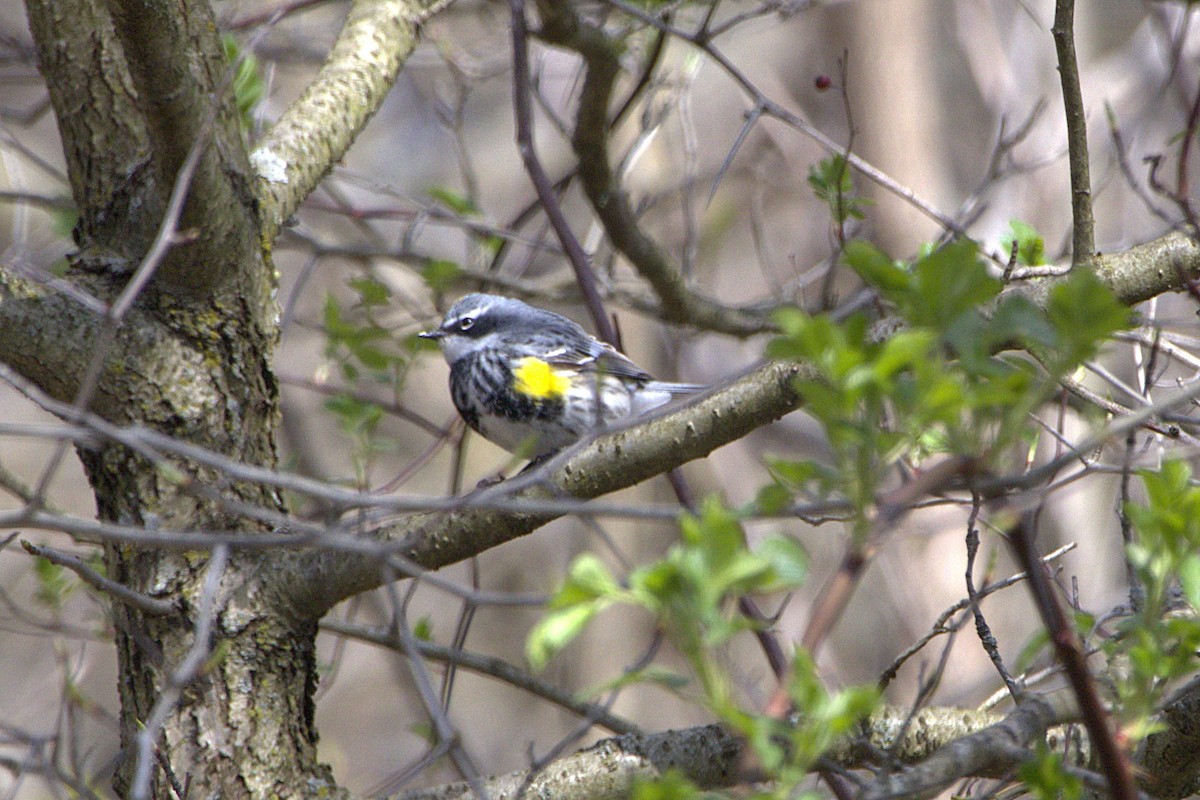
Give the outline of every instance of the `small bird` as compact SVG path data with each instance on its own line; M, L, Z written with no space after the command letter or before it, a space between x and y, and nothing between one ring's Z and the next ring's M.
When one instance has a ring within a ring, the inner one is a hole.
M580 325L561 315L510 298L486 294L469 294L451 305L439 327L418 336L437 341L450 368L449 386L453 403L466 423L481 435L509 451L538 461L617 421L636 416L663 405L675 395L702 391L704 386L657 381L614 348L589 335Z

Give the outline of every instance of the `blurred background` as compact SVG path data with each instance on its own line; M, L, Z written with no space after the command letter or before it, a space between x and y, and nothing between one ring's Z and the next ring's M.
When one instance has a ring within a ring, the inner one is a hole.
M462 493L509 463L507 455L473 434L459 447L441 356L407 344L479 275L493 291L516 294L588 323L570 270L542 214L514 143L508 6L461 0L431 20L384 107L275 246L283 324L277 369L283 386L282 468L348 486L422 496ZM784 5L722 4L713 20L734 22L713 44L762 94L861 156L1003 259L1001 238L1015 219L1043 234L1049 258L1061 259L1070 243L1070 202L1062 105L1051 28L1053 3L1003 0L794 1ZM829 153L799 130L767 117L745 130L754 102L721 65L689 44L670 38L647 88L614 135L612 151L647 232L681 265L701 293L735 305L790 301L816 308L839 241L828 210L807 183L810 168ZM1162 234L1180 215L1151 185L1148 157L1161 157L1160 180L1175 185L1178 144L1200 76L1193 12L1183 3L1094 0L1077 9L1077 38L1088 124L1099 250L1119 250ZM115 665L102 604L69 576L38 569L15 539L89 552L53 531L0 530L0 754L26 759L30 741L59 737L62 756L107 786L106 770L117 749ZM948 506L917 513L887 541L823 654L819 665L831 686L872 681L964 594L964 509ZM70 201L56 129L19 4L0 5L0 260L54 270L72 249ZM426 722L401 655L322 633L318 720L323 755L343 783L359 793L379 786L423 754ZM651 291L607 244L575 183L561 201L598 272L630 357L661 378L716 384L760 360L766 338L739 339L667 326L634 310ZM678 535L672 525L602 519L593 524L564 519L442 574L493 591L551 593L576 554L597 551L618 573L663 554ZM349 7L346 2L292 3L226 0L215 5L221 27L257 58L265 95L252 112L256 125L267 128L317 71ZM456 679L449 712L481 770L504 773L543 756L579 724L579 719L500 681L463 670ZM1124 600L1114 482L1101 477L1058 492L1043 525L1043 548L1078 545L1059 562L1085 608L1100 614ZM21 492L48 479L48 503L85 519L95 516L92 498L73 452L52 472L54 422L6 384L0 389L0 511L21 508ZM799 412L682 470L694 493L745 503L768 481L763 456L821 459L825 451L818 426ZM588 694L643 657L654 638L652 619L617 610L606 613L540 677L572 691ZM554 179L574 166L567 136L581 75L574 55L533 44L539 155ZM840 525L773 521L750 524L750 537L782 531L799 539L812 556L812 579L802 592L765 605L783 642L798 641L811 606L846 545ZM865 238L901 259L947 232L910 202L855 174L855 190L871 202L846 235ZM934 703L974 707L1003 687L968 626L954 647ZM481 607L473 616L464 647L518 664L538 608ZM687 694L639 684L619 693L612 710L651 731L709 721ZM396 358L388 380L365 369L350 376L346 344L326 335L331 315L388 330ZM1031 640L1033 612L1020 588L989 598L984 609L1010 663ZM452 639L463 606L455 596L423 585L410 606L441 644ZM752 702L770 693L774 681L758 646L746 636L726 654ZM627 96L655 42L653 32L600 5L587 10L631 31L618 97ZM948 640L943 637L905 666L887 692L892 702L910 702ZM1142 312L1188 344L1194 317L1191 302L1165 297ZM386 625L392 607L380 592L348 602L334 614L362 625ZM985 532L981 559L998 579L1014 572L1000 538ZM626 504L675 501L661 477L612 499ZM3 796L43 798L46 786L0 769ZM1135 386L1136 353L1124 346L1106 356L1111 375ZM376 280L392 294L386 307L366 307L353 281ZM708 6L678 6L674 24L692 31ZM413 777L414 787L457 778L441 763ZM833 275L840 299L854 290L846 275ZM667 647L656 663L683 668ZM366 399L385 411L367 425ZM322 511L297 499L296 514ZM580 745L606 735L592 728Z

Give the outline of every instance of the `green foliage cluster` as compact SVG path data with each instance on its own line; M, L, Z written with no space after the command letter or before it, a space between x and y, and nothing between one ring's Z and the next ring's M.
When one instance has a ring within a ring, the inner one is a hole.
M1022 765L1017 773L1036 800L1080 800L1084 789L1082 781L1077 775L1068 772L1059 754L1051 752L1043 743L1038 748L1036 757Z
M393 301L389 287L372 277L362 277L349 281L349 287L357 294L357 300L348 311L331 295L327 297L323 311L323 323L326 340L325 354L336 366L347 383L362 381L389 387L395 397L399 397L413 353L427 345L414 335L401 340L397 348L395 334L379 321L377 314L390 308ZM325 408L334 415L341 429L354 443L354 460L361 479L372 456L389 444L376 433L384 414L379 404L349 392L339 392L325 403Z
M936 453L970 457L989 467L1013 444L1028 443L1037 433L1030 416L1083 360L1092 356L1112 333L1129 324L1129 313L1090 272L1079 270L1055 286L1044 309L1018 293L1003 293L1001 281L989 273L973 241L956 241L931 251L910 263L894 261L869 243L854 240L845 245L843 260L892 307L899 323L885 336L861 314L841 322L789 308L776 316L782 335L767 348L772 357L804 360L815 367L819 376L799 383L806 411L823 425L835 456L831 465L776 461L770 465L776 484L759 496L765 509L778 510L782 501L801 491L821 497L840 494L854 510L860 535L869 523L867 513L890 470L902 459L917 460Z
M851 169L845 157L839 154L821 160L810 169L807 180L815 195L827 205L834 222L839 226L852 219L859 220L864 218L864 208L870 201L857 195L854 188Z
M224 33L221 38L225 57L232 70L231 84L243 131L248 132L253 130L253 110L266 94L266 84L262 76L261 64L253 53L244 49L234 37Z
M781 720L748 710L735 694L733 680L719 650L734 637L752 629L754 624L738 612L735 601L740 595L785 590L802 585L807 573L807 557L795 539L780 535L768 537L753 548L747 546L740 515L711 497L697 514L681 519L681 539L662 559L633 571L622 584L595 555L585 554L575 560L567 580L551 602L549 612L530 634L526 652L531 663L539 668L577 636L600 611L620 603L640 608L651 614L688 662L701 701L714 715L744 737L767 773L778 778L780 786L796 786L821 753L875 707L878 692L872 687L854 687L836 693L826 690L805 651L796 652L788 686L792 701L801 712L797 719ZM676 775L641 785L635 798L695 798L707 796L681 777ZM633 676L676 688L682 683L654 674ZM780 790L754 797L786 797L788 791Z
M1200 607L1200 493L1189 467L1180 461L1169 461L1159 470L1139 473L1146 491L1145 504L1129 504L1126 511L1138 535L1127 547L1127 556L1140 589L1141 602L1119 633L1105 644L1109 659L1126 666L1124 678L1116 684L1121 719L1127 738L1138 739L1154 731L1151 717L1168 682L1194 673L1200 648L1200 623L1193 610ZM1184 613L1171 613L1184 609L1183 600L1191 607Z

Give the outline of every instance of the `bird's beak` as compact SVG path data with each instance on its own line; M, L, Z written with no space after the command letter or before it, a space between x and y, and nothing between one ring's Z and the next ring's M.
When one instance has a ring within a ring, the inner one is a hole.
M434 340L442 339L445 335L445 332L440 329L436 329L428 331L417 333L419 338Z

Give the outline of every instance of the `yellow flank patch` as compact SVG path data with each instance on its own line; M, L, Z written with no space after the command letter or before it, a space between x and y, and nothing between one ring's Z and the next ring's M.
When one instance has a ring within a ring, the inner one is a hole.
M564 396L570 386L570 377L565 373L557 371L548 363L531 355L521 359L513 371L515 392L541 400L556 399Z

